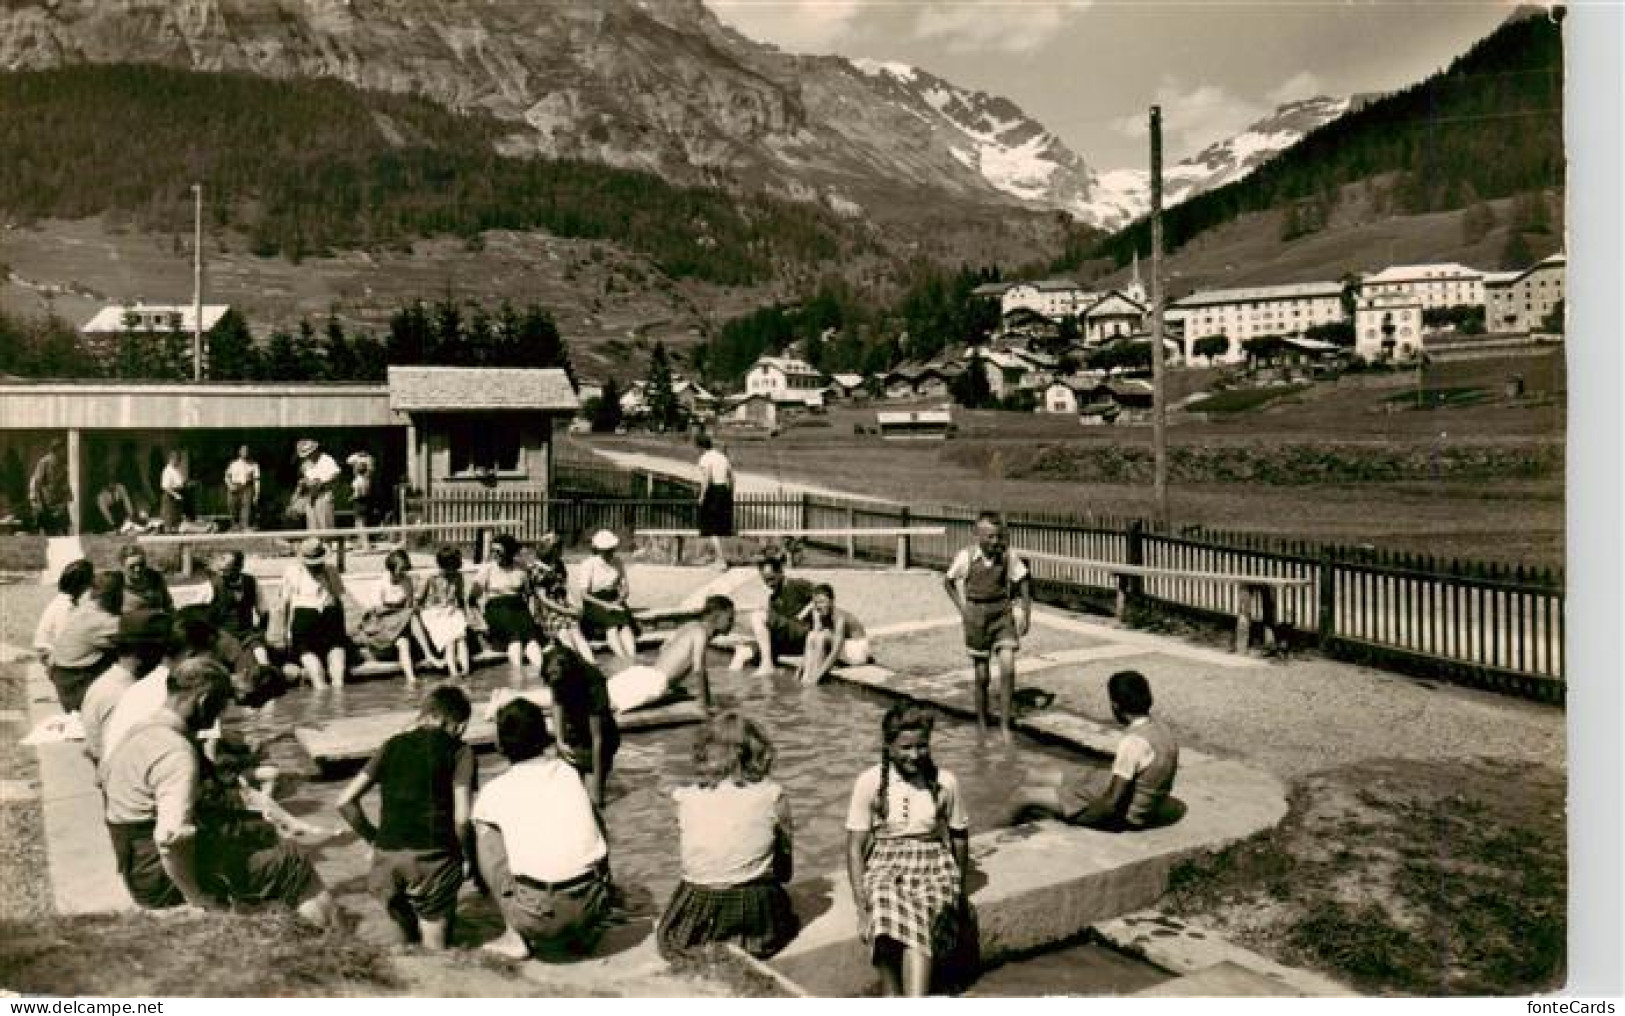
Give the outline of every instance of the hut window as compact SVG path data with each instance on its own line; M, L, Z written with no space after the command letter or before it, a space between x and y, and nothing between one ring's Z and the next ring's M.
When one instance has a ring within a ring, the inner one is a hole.
M486 472L511 473L520 471L522 446L519 428L500 425L488 418L483 420L467 419L448 420L447 434L451 476L475 475Z

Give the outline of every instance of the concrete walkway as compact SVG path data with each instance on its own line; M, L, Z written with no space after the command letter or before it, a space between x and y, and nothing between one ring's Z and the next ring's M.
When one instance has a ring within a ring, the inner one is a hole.
M897 503L873 495L841 491L818 485L755 472L735 471L735 492L758 494L785 493L798 494L805 493L865 500L888 504ZM618 466L699 482L700 477L696 462L644 453L592 448L593 453L609 460Z

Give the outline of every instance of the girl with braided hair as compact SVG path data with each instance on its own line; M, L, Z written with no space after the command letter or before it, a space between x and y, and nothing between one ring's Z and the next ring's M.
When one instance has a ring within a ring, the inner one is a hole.
M930 991L933 959L949 952L966 902L968 822L955 776L936 767L929 754L933 715L914 703L898 702L883 716L881 762L857 777L846 822L848 872L861 935L868 944L886 995L924 996Z

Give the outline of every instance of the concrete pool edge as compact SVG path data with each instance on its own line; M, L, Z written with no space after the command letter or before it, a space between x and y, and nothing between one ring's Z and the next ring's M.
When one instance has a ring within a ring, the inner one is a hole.
M1174 796L1186 805L1186 814L1171 826L1126 834L1105 833L1048 821L986 832L972 837L973 900L978 917L984 963L1064 943L1099 925L1148 908L1163 895L1172 866L1187 858L1209 853L1276 826L1287 814L1286 788L1279 779L1254 767L1184 750ZM817 902L821 911L770 964L811 994L828 998L861 994L873 984L874 975L856 931L856 921L844 870L830 874L828 895ZM1113 752L1119 734L1076 714L1048 711L1016 720L1019 731L1096 756ZM925 702L958 716L971 715L963 702L942 696L941 688L872 665L835 671L833 681L883 694Z

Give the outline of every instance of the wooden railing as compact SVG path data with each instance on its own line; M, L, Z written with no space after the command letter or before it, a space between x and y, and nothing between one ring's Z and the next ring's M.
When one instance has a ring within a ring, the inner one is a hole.
M1062 560L1033 560L1032 571L1040 589L1109 599L1117 593L1117 579L1109 570L1082 562L1108 562L1149 568L1133 587L1138 600L1205 615L1236 616L1238 587L1195 577L1206 572L1299 580L1279 584L1278 623L1329 652L1347 658L1413 666L1471 683L1545 699L1563 698L1565 593L1561 573L1388 554L1249 534L1200 530L1165 531L1133 519L1016 512L1007 515L1010 546ZM584 468L573 479L601 490L619 484L632 495L618 496L572 488L549 500L536 491L474 491L407 501L408 521L457 522L503 517L522 520L514 535L529 540L552 528L569 543L584 543L596 529L607 528L627 537L641 529L691 529L698 521L694 483L633 473L630 479L590 478ZM975 510L951 505L904 505L816 494L740 494L735 501L736 526L742 530L839 530L840 536L807 542L818 549L873 561L894 560L895 535L863 536L864 528L940 527L942 533L911 538L910 564L944 569L958 550L974 541Z

